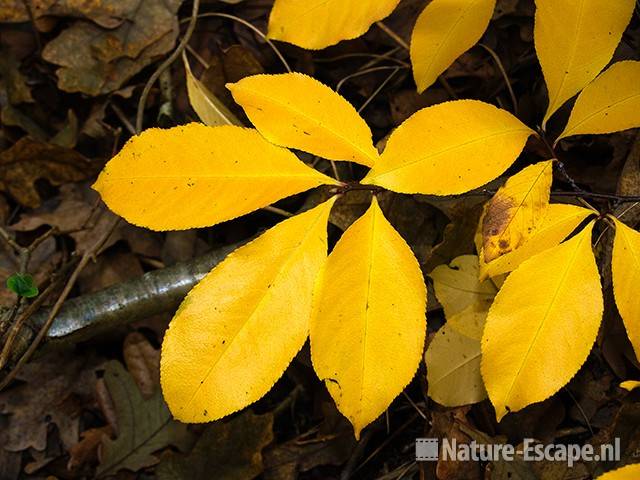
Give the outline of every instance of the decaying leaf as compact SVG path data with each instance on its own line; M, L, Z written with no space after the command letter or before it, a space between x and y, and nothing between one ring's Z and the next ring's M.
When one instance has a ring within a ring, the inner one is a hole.
M173 420L159 390L148 401L143 398L133 379L119 361L110 361L105 366L105 382L116 407L118 427L117 437L113 440L105 437L102 444L101 461L96 473L100 476L112 475L123 469L135 471L158 463L159 459L152 454L172 444L184 451L190 446L192 440L186 426Z
M285 220L231 254L208 274L186 297L166 332L162 349L161 372L162 390L174 416L182 421L207 422L221 418L247 406L265 395L280 377L307 340L315 282L327 256L327 220L334 198L308 211Z
M423 91L434 83L439 75L445 71L453 62L459 56L478 42L488 25L493 13L496 0L432 0L417 19L412 35L410 49L413 73L419 92Z
M45 179L54 185L82 180L95 173L91 163L82 155L72 150L55 145L34 140L28 137L23 137L10 148L0 154L0 190L7 192L21 204L28 207L36 207L40 205L41 200L34 183L39 179Z
M263 469L262 449L273 440L273 414L255 415L252 411L248 411L225 422L215 422L207 427L188 455L183 456L173 455L161 462L156 471L159 480L179 480L207 478L214 474L216 480L251 480L261 473Z
M519 410L530 404L542 401L555 393L575 375L585 361L595 341L602 318L603 300L599 274L591 246L592 221L583 231L564 243L530 258L509 275L492 304L483 333L481 370L484 383L499 420L507 413Z
M533 256L557 245L570 235L583 221L597 212L579 206L564 204L550 204L543 220L533 233L520 247L497 258L488 263L484 261L481 233L483 222L480 222L476 239L476 246L478 251L480 267L480 279L495 277L513 271L523 262Z
M176 13L183 0L142 0L126 3L131 7L124 15L125 21L119 24L116 28L106 29L88 21L79 20L46 45L41 56L46 60L60 66L57 72L59 89L71 92L81 92L94 96L109 93L121 87L126 81L159 56L169 51L173 46L178 34L178 22ZM114 5L121 2L112 2Z
M614 4L608 0L580 0L574 1L536 0L535 29L534 33L536 52L542 68L549 94L549 104L543 122L543 129L553 113L594 79L611 59L624 31L632 16L635 4L635 0L617 0Z
M547 160L527 167L511 177L498 191L488 203L484 212L482 229L484 262L488 263L497 258L518 248L529 238L534 234L536 229L543 221L548 209L552 179L552 160Z
M145 399L151 398L156 390L160 383L160 351L154 348L146 338L140 332L131 332L125 339L123 347L123 356L127 369L137 385Z
M473 255L466 255L455 258L449 265L441 265L435 268L429 275L433 281L436 296L443 308L448 325L459 333L474 339L480 340L489 308L498 290L494 283L490 281L480 281L479 276L478 256Z
M339 410L352 423L357 438L363 428L376 419L411 380L416 371L422 355L425 333L426 289L420 268L410 248L385 218L374 196L371 206L365 214L346 230L331 253L322 275L310 332L312 361L319 378L324 381ZM360 255L354 256L353 251L361 251Z
M496 178L512 164L520 153L528 137L534 132L509 113L484 102L472 100L460 100L440 104L420 110L401 125L391 134L383 153L361 183L377 185L401 193L418 193L436 195L450 195L463 193L483 185Z
M373 23L386 17L394 10L400 0L361 0L345 2L336 2L323 0L317 1L283 0L276 0L269 18L268 38L284 41L309 49L321 49L337 43L342 40L351 39L359 36L366 32Z
M580 93L572 110L571 115L565 129L558 139L574 135L585 134L599 134L610 133L640 126L640 61L623 61L614 64L591 83Z

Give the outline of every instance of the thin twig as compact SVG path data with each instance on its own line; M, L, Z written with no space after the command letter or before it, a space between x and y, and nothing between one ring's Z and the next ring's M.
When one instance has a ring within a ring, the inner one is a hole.
M486 45L482 43L477 43L480 47L486 50L493 59L501 73L503 77L508 90L510 95L513 106L513 112L517 117L518 111L518 103L515 94L511 85L510 80L501 60L495 51Z
M410 49L408 44L397 34L391 29L387 26L381 21L376 22L376 24L379 28L391 38L399 45L403 48L408 51Z
M359 71L353 73L346 76L340 80L336 86L335 92L338 92L344 84L347 81L353 78L371 73L378 71L387 70L391 70L402 69L405 67L391 66L380 66L378 67L374 67Z
M215 12L208 12L198 15L198 18L214 17L225 18L238 22L250 29L259 36L260 36L263 41L268 44L282 63L286 70L291 74L292 70L288 63L282 54L269 38L256 27L247 21L239 17L232 15L223 13Z
M400 71L401 67L396 67L386 78L367 99L358 110L358 113L361 113L370 103L382 90L392 79L396 75L398 71Z
M192 12L187 29L177 48L173 52L158 68L151 76L145 85L138 103L136 119L136 132L141 133L143 126L143 120L146 101L152 87L163 72L177 59L184 49L189 41L195 29L197 21L200 0L193 0Z

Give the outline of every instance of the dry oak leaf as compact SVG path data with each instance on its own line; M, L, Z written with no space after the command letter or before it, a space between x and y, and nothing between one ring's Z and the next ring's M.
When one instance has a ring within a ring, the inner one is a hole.
M159 56L169 51L173 46L178 34L178 23L176 12L183 0L140 0L139 4L126 17L127 21L114 29L108 30L86 21L79 20L46 45L42 54L44 60L60 66L57 72L59 89L70 92L80 92L95 96L108 93L118 89L130 78Z
M45 179L54 185L83 180L94 173L94 169L89 160L77 152L63 147L34 140L29 137L24 137L11 147L0 154L0 191L6 191L19 203L24 206L34 208L40 206L41 200L34 183L39 179Z
M36 20L42 17L49 16L71 17L86 18L106 28L116 28L130 17L139 4L139 0L30 0L26 2L22 0L4 0L0 8L0 22L29 22L32 16Z

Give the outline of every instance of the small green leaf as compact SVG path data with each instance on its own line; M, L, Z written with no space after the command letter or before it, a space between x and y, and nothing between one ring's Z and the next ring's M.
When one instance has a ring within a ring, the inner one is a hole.
M38 295L39 291L32 276L28 274L21 274L17 273L10 276L6 282L8 289L12 291L19 296L28 298L32 298Z

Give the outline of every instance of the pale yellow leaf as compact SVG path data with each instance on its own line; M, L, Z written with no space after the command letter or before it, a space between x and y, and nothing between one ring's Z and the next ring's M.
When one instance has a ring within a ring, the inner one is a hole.
M362 429L377 418L411 380L421 360L425 337L426 289L419 265L410 248L385 218L375 198L366 213L347 229L330 255L323 275L311 328L311 350L313 365L320 379L324 381L338 408L352 422L357 438Z
M439 329L430 343L425 354L425 363L427 367L428 395L436 402L447 407L453 407L480 402L487 397L480 372L481 352L481 344L479 339L474 339L460 333L447 323Z
M448 265L441 265L435 268L429 275L432 279L436 296L443 308L447 324L457 332L477 340L481 338L488 310L497 292L496 286L490 281L480 282L479 277L478 257L474 255L464 255L456 258Z
M638 480L640 477L640 463L634 464L627 465L617 469L608 472L598 477L597 476L597 480Z
M640 61L623 61L614 64L585 88L578 97L571 113L567 126L558 139L574 135L589 134L604 134L639 127L640 123Z
M419 92L423 91L434 83L439 75L445 71L459 56L479 41L486 29L492 16L495 6L496 0L433 0L426 7L419 16L414 27L411 40L410 53L414 77Z
M192 72L185 53L183 51L183 59L186 75L186 84L189 101L192 107L203 123L210 126L229 125L236 125L241 126L242 124L233 113L194 76Z
M620 387L629 391L631 391L635 389L640 388L640 381L639 381L627 380L629 381L624 381L620 383Z
M322 49L343 40L353 39L365 33L372 24L388 16L395 8L400 0L353 0L349 1L329 0L276 0L269 18L267 38L284 41L306 49Z
M247 406L265 395L282 374L306 340L312 308L312 298L316 280L327 256L327 219L334 200L332 199L315 208L286 220L272 228L250 243L237 249L215 268L188 294L170 324L163 341L161 363L161 381L164 397L174 417L183 422L206 422L221 418Z
M587 358L596 338L603 314L603 299L598 270L591 247L592 222L577 235L564 243L535 256L523 263L508 277L497 295L488 315L482 340L482 354L481 369L483 380L499 421L506 413L517 411L533 403L543 401L563 387L578 371Z
M541 224L527 241L514 251L505 254L488 263L484 262L481 240L478 244L480 265L480 278L495 277L513 271L523 262L533 256L559 244L587 218L596 212L582 207L565 204L550 204L546 214ZM482 220L478 229L481 230Z
M484 102L473 100L460 100L443 103L420 110L403 123L392 133L380 158L362 182L380 186L399 193L415 193L439 195L450 195L463 193L483 185L499 176L511 165L521 152L529 136L534 132L509 113Z
M632 16L635 0L537 0L536 7L534 35L536 51L540 62L549 93L549 102L543 123L543 129L550 117L568 100L579 92L593 80L610 61L624 31Z
M227 85L236 102L242 106L251 121L265 138L277 145L298 149L327 159L351 161L372 167L378 157L378 153L373 145L371 131L365 122L352 105L330 88L309 76L299 73L287 73L275 75L258 75L247 77L234 84Z
M257 131L234 126L208 127L197 122L169 129L149 129L131 139L115 157L109 161L94 186L110 209L131 223L157 230L171 230L204 227L235 218L289 196L323 184L338 185L336 181L305 165L290 151L270 144Z
M484 261L489 262L520 247L532 235L544 219L548 209L552 179L552 160L547 160L527 167L508 179L487 204L483 215L482 228Z
M637 291L640 280L640 233L614 218L616 228L612 259L612 273L613 287L616 305L621 316L637 358L640 358L640 296Z

